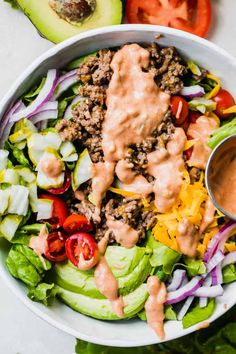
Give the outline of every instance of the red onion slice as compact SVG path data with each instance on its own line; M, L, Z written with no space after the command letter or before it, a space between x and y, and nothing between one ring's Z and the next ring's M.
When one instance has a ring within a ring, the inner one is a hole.
M204 88L199 85L194 85L192 86L186 86L180 91L180 95L181 95L187 98L191 99L195 97L202 97L205 93L205 92Z
M189 296L182 307L177 316L177 318L180 322L181 321L189 309L194 299L194 296Z
M222 296L224 292L224 290L222 286L220 285L215 285L217 286L206 287L202 287L193 292L193 295L197 297L207 297L214 298L218 296Z
M207 263L212 257L220 248L221 251L223 247L224 250L224 245L226 241L236 230L236 223L232 221L229 221L225 226L221 228L217 234L212 238L208 246L203 258L203 261Z
M200 308L203 308L207 306L208 298L206 297L201 297L199 301L199 304ZM208 275L203 284L204 287L210 287L212 284L212 280L211 275L212 274Z
M189 296L190 296L198 289L199 289L203 282L203 281L202 277L198 276L192 278L187 284L177 290L173 291L168 293L166 304L172 304L177 303L185 299Z
M223 283L222 267L221 263L219 264L213 269L211 273L212 281L212 285L219 285Z
M68 107L66 109L64 113L63 119L68 119L68 120L72 118L73 114L72 116L72 107L77 103L83 98L80 96L76 96L72 101Z
M37 113L31 117L31 121L34 125L35 124L42 121L46 120L55 119L58 117L58 110L45 110L47 111L42 111Z
M220 250L216 252L214 256L210 259L206 266L206 274L208 274L222 262L225 257L222 251Z
M55 100L65 91L77 82L78 82L77 71L76 69L65 74L58 79L56 86L55 91L51 99L51 100Z
M184 270L178 269L174 271L172 280L168 286L167 285L167 290L168 292L176 290L181 286L183 282L186 277L186 271Z
M222 268L223 268L228 265L231 264L236 263L236 251L234 251L226 255L222 263Z
M10 123L10 120L13 114L22 110L25 109L25 106L21 99L19 100L8 110L1 121L0 140L0 146L1 148L6 140L7 140L10 133L12 127L14 123Z
M12 122L16 122L21 119L23 118L27 118L33 115L38 112L45 103L46 102L52 97L56 85L57 79L57 71L56 69L52 69L48 71L46 79L44 84L41 90L35 100L28 106L24 109L17 113L13 114L10 120Z

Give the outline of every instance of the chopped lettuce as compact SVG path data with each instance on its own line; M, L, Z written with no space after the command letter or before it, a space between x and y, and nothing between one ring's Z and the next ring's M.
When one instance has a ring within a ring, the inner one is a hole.
M182 321L183 327L185 329L190 327L200 322L207 320L213 313L215 309L215 299L210 299L206 307L202 308L199 307L199 304L194 307L188 311L188 312L184 317Z
M228 283L232 283L230 282L236 281L236 266L233 264L231 264L223 268L223 283L227 284Z
M147 246L151 248L153 251L153 253L150 259L150 264L151 262L152 267L158 267L162 266L164 273L169 274L171 274L172 271L174 266L180 259L182 255L179 253L171 249L160 242L156 241L153 236L150 230L147 234Z
M39 85L37 86L32 87L32 88L28 93L23 96L23 100L27 102L26 103L30 104L36 97L39 93L44 85L46 79L44 76L41 81Z
M56 289L54 284L41 283L36 286L37 287L32 287L29 289L28 296L32 301L38 302L42 302L44 305L49 306L54 299L57 293L57 289Z
M201 259L196 259L185 257L184 258L184 264L181 265L184 267L185 267L189 276L189 277L193 277L197 275L200 275L205 274L206 270L206 267L204 263Z

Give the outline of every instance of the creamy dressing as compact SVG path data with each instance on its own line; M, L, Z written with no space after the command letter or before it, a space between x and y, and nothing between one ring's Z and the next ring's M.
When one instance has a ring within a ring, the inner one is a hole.
M97 288L111 303L113 311L117 314L118 317L122 318L124 315L123 311L124 305L124 303L122 297L119 297L118 292L118 283L107 263L107 262L104 256L102 256L100 260L95 269L94 275Z
M197 167L203 169L205 169L208 159L212 150L208 147L206 143L214 131L219 127L219 123L215 119L211 117L202 116L197 119L195 123L191 123L188 129L187 134L193 138L194 142L192 154L188 161L188 165Z
M29 247L33 249L36 254L40 257L42 257L43 254L45 254L47 247L47 242L48 232L45 224L41 229L38 236L35 236L31 237L29 244Z
M164 310L164 304L167 299L167 293L166 288L164 283L159 280L156 276L150 276L147 281L147 286L149 294L149 297L145 304L145 308L147 319L149 326L153 329L160 339L164 339L165 336L164 331L164 317L165 319Z
M200 233L203 233L210 225L214 220L214 216L215 214L216 208L209 197L208 198L205 204L205 209L202 221L200 227Z
M110 162L104 161L106 162L99 162L95 164L92 165L92 188L94 201L97 208L100 209L103 196L106 191L110 186L113 182L114 178L114 174L115 164Z
M125 160L121 160L117 163L115 171L118 178L122 183L123 187L122 186L123 189L128 191L137 193L144 197L148 196L149 194L153 192L153 185L147 181L147 180L144 176L140 175L136 175L132 169L132 164L131 164Z
M155 177L155 181L153 190L155 194L155 204L158 211L163 213L168 212L173 205L174 205L178 198L183 181L182 174L184 167L183 152L186 141L186 136L182 128L176 128L172 138L168 143L166 148L161 148L148 154L148 173L154 177Z
M107 216L107 225L110 231L114 234L116 242L120 244L122 246L126 248L131 248L135 246L139 239L139 235L138 231L134 229L130 226L126 224L119 220L115 220L113 219L109 216Z
M131 144L141 143L145 138L151 135L153 131L160 123L169 106L170 96L159 89L154 80L154 74L142 71L148 67L150 58L149 52L137 44L130 45L125 45L123 48L116 52L111 63L111 67L114 71L107 91L107 110L103 126L102 138L103 136L102 144L105 160L114 162L124 158L128 148Z
M56 178L60 176L63 170L63 167L61 161L60 161L55 157L57 156L51 156L46 159L42 160L40 163L40 167L43 173L49 178Z
M192 257L196 256L197 249L199 237L199 233L191 222L186 218L184 218L179 222L178 227L178 233L176 237L179 248L181 253L190 257Z
M75 198L80 201L84 201L86 199L85 195L82 191L76 190L74 193Z
M235 150L232 146L232 148L225 151L224 157L218 163L214 173L211 178L211 182L212 192L214 196L216 201L219 205L221 207L226 211L230 213L235 216L236 214L236 202L235 204L236 198L236 161Z
M97 208L100 208L102 199L106 190L113 182L115 163L124 158L130 145L140 143L153 133L162 120L168 108L170 100L170 95L161 91L155 82L153 73L143 71L148 67L150 59L150 55L148 51L137 44L130 44L117 51L112 59L111 66L113 70L113 74L107 90L107 98L106 102L107 108L102 130L102 146L105 163L93 164L93 171L92 188ZM144 190L146 196L151 188L143 179L139 178L128 182L128 184L133 183L133 189L137 185Z
M204 322L202 323L197 326L197 330L199 330L207 328L211 325L210 324L209 322Z

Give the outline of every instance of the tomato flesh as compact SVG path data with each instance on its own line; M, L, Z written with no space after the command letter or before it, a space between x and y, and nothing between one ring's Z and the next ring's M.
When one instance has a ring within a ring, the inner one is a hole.
M53 201L53 209L52 218L46 221L50 223L53 229L57 229L63 226L64 221L65 221L68 216L68 210L67 206L65 202L59 198L53 195L47 194L41 194L39 198L45 199L49 199Z
M234 105L235 105L235 101L233 97L227 90L221 89L218 93L213 99L217 104L215 112L220 118L226 118L230 115L228 114L224 114L223 111L224 110Z
M60 232L53 232L48 235L47 240L47 247L45 253L45 257L49 260L53 262L62 262L66 260L67 258L65 248L65 235Z
M51 188L47 190L49 193L58 195L63 194L70 188L71 184L71 176L69 172L66 172L65 175L65 179L62 187L58 188Z
M188 106L188 105L185 99L180 96L172 96L171 99L170 104L173 115L175 116L177 121L177 125L180 126L184 123L188 116L189 111Z
M191 111L190 109L189 113L188 118L191 123L196 123L197 120L202 114L196 111Z
M79 231L89 232L92 231L93 227L92 225L84 215L77 214L73 214L69 216L68 216L63 225L64 230L69 234L71 234L75 233Z
M90 269L96 265L99 259L99 254L98 247L92 236L84 232L80 232L72 235L67 239L65 244L66 250L66 254L68 258L74 266L81 270L86 270Z
M210 26L211 20L211 0L128 0L126 10L127 19L129 23L145 23L166 26L175 28L196 34L203 37L206 36Z

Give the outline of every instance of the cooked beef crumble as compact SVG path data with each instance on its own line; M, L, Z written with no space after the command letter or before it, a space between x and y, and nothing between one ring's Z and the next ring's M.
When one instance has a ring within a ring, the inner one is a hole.
M147 48L150 54L150 65L149 69L154 75L156 81L159 87L164 91L170 94L178 94L184 85L182 80L187 71L182 59L175 48L173 47L160 48L156 43L151 43Z

